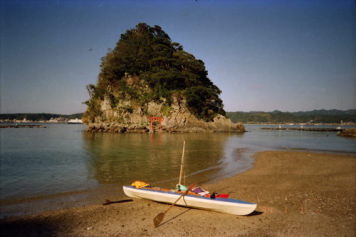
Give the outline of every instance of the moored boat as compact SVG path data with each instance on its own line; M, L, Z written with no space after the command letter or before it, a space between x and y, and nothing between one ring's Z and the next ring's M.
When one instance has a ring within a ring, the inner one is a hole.
M83 124L83 121L80 119L77 118L73 119L68 120L68 122L66 123L71 124Z
M236 215L247 215L253 212L256 208L257 204L234 199L226 198L214 198L206 197L198 195L192 195L190 192L179 199L178 198L183 194L174 190L169 190L157 188L137 188L133 186L123 186L123 190L126 195L133 198L146 199L154 201L168 203L183 206L214 211L224 213Z

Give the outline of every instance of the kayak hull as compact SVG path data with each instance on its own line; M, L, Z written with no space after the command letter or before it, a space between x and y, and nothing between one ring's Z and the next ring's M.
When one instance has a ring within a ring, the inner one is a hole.
M218 212L236 215L247 215L253 212L256 208L258 204L238 200L234 199L222 198L217 198L213 199L194 195L185 195L184 197L180 198L176 205L189 207L208 210ZM143 188L139 189L132 186L123 186L123 190L126 195L132 198L146 199L154 201L168 203L173 204L181 195L181 194L174 192L165 191L148 189Z

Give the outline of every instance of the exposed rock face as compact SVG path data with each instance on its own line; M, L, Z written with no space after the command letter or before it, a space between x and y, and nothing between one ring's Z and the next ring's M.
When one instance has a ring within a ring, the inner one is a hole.
M348 128L350 129L345 129L338 134L340 136L349 137L356 138L356 128Z
M177 96L173 96L173 101L169 107L163 100L162 103L151 101L142 105L136 102L134 98L122 100L113 108L108 97L103 99L105 100L100 101L100 107L101 115L94 118L94 121L87 121L84 119L88 126L88 130L94 132L104 132L127 133L134 132L138 133L155 132L245 132L245 127L241 124L236 124L231 122L231 120L219 114L214 117L213 121L208 122L196 118L187 108L184 98ZM152 117L159 117L163 120L153 122L152 127L149 118Z
M220 95L221 91L209 78L204 62L185 50L179 43L173 42L166 32L159 26L150 26L145 23L138 23L135 28L127 30L120 38L114 49L110 50L102 59L100 66L100 71L96 85L86 85L91 99L85 102L88 106L82 120L89 125L90 131L135 132L159 131L178 132L243 132L245 128L241 125L233 124L230 120L224 117L225 113Z

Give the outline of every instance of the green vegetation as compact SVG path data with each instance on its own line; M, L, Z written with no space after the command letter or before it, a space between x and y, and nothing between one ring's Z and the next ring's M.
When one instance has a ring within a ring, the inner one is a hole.
M294 112L283 112L279 111L267 112L227 112L226 114L233 122L252 123L305 123L309 122L320 123L340 123L340 121L347 122L351 122L356 123L356 110L312 110L314 111ZM21 120L25 119L34 121L47 120L53 118L57 118L61 117L67 119L82 118L83 113L79 113L68 115L59 114L43 113L16 113L14 114L0 114L0 120ZM166 116L172 108L167 105L162 107L162 112ZM132 108L129 106L122 108L128 111L127 112L132 112Z
M265 112L227 112L227 116L234 122L253 123L305 123L309 122L318 123L340 123L340 121L347 122L356 122L356 110L348 110L344 111L340 110L312 110L314 111L298 112L283 112L279 111Z
M83 113L79 113L68 115L57 114L45 113L15 113L13 114L0 114L0 120L25 120L23 119L34 121L38 121L45 120L43 121L49 120L52 118L59 118L59 117L67 119L74 119L76 118L81 119L83 115Z
M90 100L86 102L88 108L85 115L89 120L93 120L96 116L100 115L98 101L109 98L113 108L123 99L131 99L142 105L150 101L164 102L168 107L172 102L172 96L186 97L188 109L197 117L209 121L213 119L217 114L225 114L222 101L219 97L221 92L212 82L208 77L208 73L202 60L197 59L191 54L183 50L183 47L178 43L172 42L169 36L157 25L152 27L144 23L140 23L133 29L131 29L122 34L114 49L109 51L105 57L103 57L100 67L101 71L96 85L89 85L87 88L90 96ZM122 80L129 77L136 79L128 84L127 80ZM148 84L148 89L144 86Z

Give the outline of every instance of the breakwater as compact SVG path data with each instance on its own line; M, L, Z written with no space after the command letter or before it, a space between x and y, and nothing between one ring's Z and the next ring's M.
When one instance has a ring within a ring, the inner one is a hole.
M345 130L342 128L320 128L302 127L264 127L260 129L267 130L292 130L305 131L309 131L326 132L339 132Z

